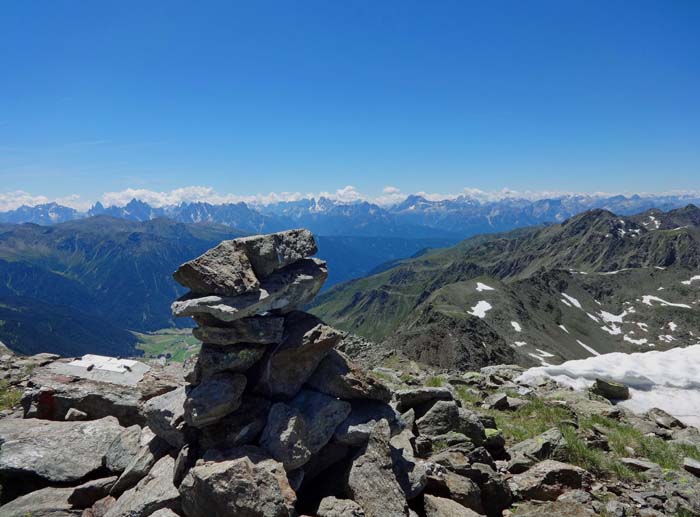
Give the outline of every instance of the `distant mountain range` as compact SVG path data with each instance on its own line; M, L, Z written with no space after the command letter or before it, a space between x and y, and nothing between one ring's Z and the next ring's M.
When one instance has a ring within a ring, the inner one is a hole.
M317 235L416 238L462 239L476 234L508 231L517 228L548 223L558 223L587 210L604 209L620 215L630 215L654 208L664 211L700 202L700 197L690 195L600 196L575 195L536 200L509 198L486 202L465 195L450 200L432 201L417 195L411 195L401 202L388 207L364 201L348 203L324 198L275 203L266 205L251 205L244 203L215 204L196 202L163 207L155 207L135 199L124 206L104 206L98 202L85 213L53 203L30 207L24 206L14 210L0 213L0 222L19 223L54 224L97 215L106 215L131 221L145 221L165 217L181 223L210 223L224 225L246 233L270 232L305 226Z
M553 364L615 351L627 352L669 348L700 343L700 209L693 205L665 212L654 209L635 216L624 217L605 210L593 210L573 217L560 224L519 229L508 233L476 236L449 248L430 251L412 259L398 261L388 268L368 277L341 284L317 298L313 312L331 324L378 342L381 351L401 351L410 358L446 368L463 368L514 361L526 365Z
M570 197L544 201L508 200L486 203L467 198L435 202L414 196L389 208L364 202L342 203L322 198L254 207L243 204L212 205L198 202L159 209L135 200L123 207L94 206L86 215L52 203L0 214L8 223L0 223L0 341L21 352L52 351L75 356L89 351L132 356L135 339L129 331L150 331L179 324L170 316L169 303L183 292L170 276L177 266L221 241L241 235L297 227L310 227L317 235L320 257L329 262L328 292L320 297L315 310L328 321L369 338L409 350L422 360L474 365L511 360L537 362L542 349L555 360L587 355L577 340L602 351L637 348L634 342L643 339L660 347L693 339L690 333L665 343L666 334L610 331L592 325L596 307L577 313L562 312L560 292L568 292L586 307L590 298L611 305L603 310L616 315L626 310L615 297L624 292L635 300L663 287L681 304L694 304L690 287L678 283L692 277L698 256L696 208L644 211L642 216L619 216L599 208L568 218L563 225L552 223L590 205L613 206L621 215L651 204L667 209L686 200L682 197ZM486 319L464 316L486 306L481 301L492 304ZM459 283L476 281L494 288L483 292ZM559 322L577 336L576 340L560 334ZM446 250L465 236L487 232ZM525 225L538 225L498 234L492 232ZM614 275L599 274L625 268L633 270ZM646 316L650 304L635 309ZM512 320L523 327L522 333L513 327ZM659 279L668 280L668 286L654 283ZM617 284L615 294L605 288ZM337 283L362 278L336 287ZM679 320L690 313L680 311Z

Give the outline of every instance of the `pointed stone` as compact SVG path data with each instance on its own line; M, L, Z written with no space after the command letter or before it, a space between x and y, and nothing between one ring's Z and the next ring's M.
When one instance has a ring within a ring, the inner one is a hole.
M342 338L342 334L335 329L325 324L313 315L296 310L285 317L285 336L281 345L270 350L268 354L262 361L260 379L255 389L258 393L275 398L292 398L300 390L302 386L311 376L326 355Z

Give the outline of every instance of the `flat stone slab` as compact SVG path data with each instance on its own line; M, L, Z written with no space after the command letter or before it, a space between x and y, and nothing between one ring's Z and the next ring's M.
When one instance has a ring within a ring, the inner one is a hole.
M95 372L95 367L88 371L83 365L86 358L81 358L76 366L75 361L62 359L34 370L28 382L28 388L22 400L25 416L49 420L64 420L70 410L84 411L89 421L108 416L115 416L123 426L144 425L145 420L139 409L140 404L153 397L164 393L184 384L181 367L152 368L136 360L131 372L122 373L107 370L106 374ZM108 366L113 366L112 361L107 361ZM138 382L132 383L138 378Z
M74 482L102 468L102 459L111 444L124 430L113 416L101 419L83 422L62 422L32 419L5 418L0 420L0 480L11 479L18 482L22 477L36 477L52 483Z
M205 314L224 322L229 322L257 315L264 315L270 311L289 312L310 302L318 292L327 278L326 262L316 259L302 259L283 269L277 271L261 283L260 290L231 297L214 295L204 296L190 293L182 297L172 304L171 308L174 316L179 317L195 316Z
M74 360L68 363L58 362L52 363L46 367L56 373L101 382L130 386L134 386L139 383L151 368L147 365L138 361L91 354L86 354L82 358Z

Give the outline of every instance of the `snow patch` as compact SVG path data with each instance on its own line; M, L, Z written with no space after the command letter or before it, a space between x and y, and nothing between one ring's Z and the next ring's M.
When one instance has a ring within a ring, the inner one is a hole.
M690 285L695 281L700 281L700 275L697 275L692 277L688 280L680 282L684 285Z
M485 291L494 291L495 289L487 285L480 282L477 282L477 285L476 290L480 292Z
M561 293L568 302L577 308L582 309L581 303L575 298L565 293Z
M700 426L700 344L682 348L675 348L665 351L651 351L628 354L622 353L612 353L581 360L568 361L560 365L536 367L526 371L517 381L532 382L541 377L549 377L564 385L579 389L584 389L591 385L597 377L625 384L630 387L631 399L620 403L634 412L642 413L654 407L658 407L670 413L689 425Z
M478 302L475 306L471 308L469 314L483 319L488 311L492 309L492 305L488 302L483 300Z
M521 326L518 322L514 321L511 321L511 325L517 333L522 331L522 327Z
M676 303L669 302L658 297L649 295L645 295L642 299L642 302L647 305L652 306L652 301L656 301L662 305L675 307L691 309L691 306L686 304Z
M559 325L559 328L563 330L565 333L569 334L569 332L567 328L562 324L563 325Z
M637 345L642 345L647 344L648 340L648 339L645 338L637 339L632 338L627 335L626 334L623 338L624 341Z
M589 352L595 356L599 356L601 354L595 350L591 347L579 340L577 340L577 343Z

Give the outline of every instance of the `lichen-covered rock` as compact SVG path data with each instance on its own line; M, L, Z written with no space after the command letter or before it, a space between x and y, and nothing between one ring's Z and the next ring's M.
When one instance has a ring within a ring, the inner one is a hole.
M461 433L468 437L474 444L479 445L485 441L486 437L485 430L478 416L474 413L458 406L455 401L445 401L441 400L436 402L421 418L416 421L416 427L421 435L432 436L444 435L451 432Z
M319 507L316 513L318 517L365 517L365 514L362 508L354 501L347 499L340 499L330 496L321 500Z
M203 379L201 383L188 391L184 404L184 418L187 424L197 428L202 428L219 420L237 409L241 403L241 397L247 381L245 376L240 374L232 374L223 372Z
M141 446L139 443L142 431L141 427L137 425L133 425L120 433L110 445L104 457L103 463L106 468L112 472L117 473L123 472L132 459L138 452Z
M287 470L292 470L303 466L310 458L312 453L309 449L307 441L307 423L298 409L283 403L276 403L271 407L266 426L261 437L260 444L273 458L282 463Z
M257 290L260 285L247 254L234 240L220 242L221 243L200 256L181 265L172 276L175 280L195 293L204 294L219 294L225 296L232 296Z
M415 457L411 441L414 437L412 432L408 429L405 429L390 439L390 446L393 464L394 473L408 501L420 495L426 486L428 481L428 474L436 465L428 463Z
M525 472L514 476L512 482L521 498L548 501L556 500L564 491L585 488L590 484L591 478L590 474L581 468L552 460L546 460L537 464Z
M598 378L591 388L592 392L609 400L624 400L629 399L630 396L629 387L623 384Z
M467 508L452 500L431 495L425 495L425 512L427 517L478 517L479 514L468 508Z
M552 459L563 461L567 460L566 442L560 430L556 428L552 428L538 436L518 443L513 446L508 450L511 457L508 468L511 473L517 474L523 472L539 460Z
M257 276L262 279L274 272L299 260L315 255L317 251L317 247L311 232L305 229L294 229L275 233L240 238L235 241L247 254Z
M102 497L106 496L112 483L117 479L112 477L89 481L76 487L67 487L57 488L49 487L37 490L17 498L10 502L0 507L0 514L4 517L59 517L78 516L82 514L82 509L89 507Z
M452 393L448 388L434 387L422 387L403 390L396 392L397 410L403 412L413 408L419 408L424 407L424 411L420 412L421 416L436 402L442 400L447 401L455 399Z
M184 515L188 517L198 517L203 516L222 517L233 515L244 517L288 517L292 513L296 497L288 481L287 476L282 464L270 458L259 449L248 447L224 452L212 451L193 467L185 477L179 488Z
M478 513L483 513L481 498L481 491L479 487L475 482L468 478L446 470L428 476L428 482L426 491L437 496L450 499Z
M394 474L389 442L390 436L390 430L388 422L382 420L374 428L370 434L368 441L353 461L347 480L347 489L353 500L361 506L368 517L405 517L408 509L404 494Z
M193 374L189 379L194 384L200 384L202 380L223 372L242 373L246 371L262 358L266 349L266 345L242 343L235 345L215 345L204 342L198 355Z
M147 476L155 463L167 453L170 448L169 444L161 438L150 433L142 433L151 435L146 437L140 436L140 447L126 466L109 493L114 496L117 496L135 485L142 479Z
M359 366L354 363L344 354L332 349L321 362L307 382L311 387L323 393L347 400L353 399L376 400L383 402L389 402L391 398L391 392L384 384L371 374L365 373Z
M193 329L193 336L203 342L218 345L229 345L241 343L266 344L273 344L281 341L283 333L284 318L271 316L245 318L227 323L218 321L210 316L204 315L195 317L200 326Z

